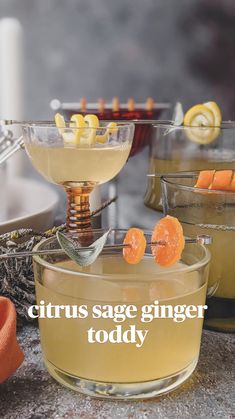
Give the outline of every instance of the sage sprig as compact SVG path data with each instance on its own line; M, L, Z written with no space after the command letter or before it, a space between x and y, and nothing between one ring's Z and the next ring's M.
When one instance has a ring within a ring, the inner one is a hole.
M88 266L94 262L102 251L104 246L107 241L108 236L111 230L111 228L89 246L87 248L77 247L73 240L68 237L59 231L56 233L57 239L61 247L67 255L79 265L82 267Z

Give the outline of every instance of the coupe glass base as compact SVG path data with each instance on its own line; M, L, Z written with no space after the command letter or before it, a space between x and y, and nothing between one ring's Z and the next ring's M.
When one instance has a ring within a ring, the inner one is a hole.
M144 382L126 383L122 383L98 382L94 380L89 380L79 377L71 375L59 369L47 360L44 358L44 362L51 376L62 385L80 393L93 397L117 400L137 400L153 398L172 391L184 383L192 374L198 362L198 358L196 358L184 369L172 375L159 379Z

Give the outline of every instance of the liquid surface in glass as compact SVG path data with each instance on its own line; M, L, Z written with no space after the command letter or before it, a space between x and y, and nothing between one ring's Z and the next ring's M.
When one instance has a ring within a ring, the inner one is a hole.
M40 146L32 144L26 144L26 148L34 166L48 181L63 185L70 182L82 182L103 183L108 181L117 175L124 165L129 155L131 146L128 144L109 147L92 148L86 147L52 147Z
M154 300L159 300L159 304L174 305L203 305L205 301L206 289L206 284L201 284L201 279L198 272L182 272L182 263L178 264L179 274L169 271L169 275L160 276L164 269L155 264L152 258L146 257L136 267L128 265L121 256L101 256L90 266L82 270L90 275L86 277L73 276L68 274L45 269L40 276L35 275L37 302L44 300L45 304L76 305L86 304L90 313L93 305L98 304L110 304L114 306L118 304L136 304L139 315L134 319L126 319L124 323L116 323L111 319L93 319L90 314L86 319L40 319L40 333L45 362L69 374L91 380L121 383L141 382L165 377L178 372L185 368L198 358L200 345L202 325L202 318L187 319L181 323L177 323L170 319L157 319L149 323L143 323L140 318L141 307L146 304L152 304ZM87 339L87 331L91 326L96 330L103 330L110 331L121 324L124 332L132 325L141 330L149 330L142 348L137 348L135 344L117 343L89 343ZM68 260L54 265L77 271L82 269L72 261ZM113 278L106 279L96 278L92 276L93 271L97 274L112 274ZM153 273L157 275L157 279L153 280ZM138 272L138 282L134 275Z

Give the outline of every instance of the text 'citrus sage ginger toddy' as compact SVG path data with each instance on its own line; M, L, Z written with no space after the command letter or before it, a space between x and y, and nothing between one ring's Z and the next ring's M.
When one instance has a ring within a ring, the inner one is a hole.
M87 394L103 397L128 398L151 397L174 388L185 380L192 372L196 366L199 354L203 316L184 317L182 322L182 307L204 305L206 296L208 255L206 249L200 244L186 244L181 260L168 267L163 267L156 263L148 246L138 265L135 257L139 258L139 250L130 251L122 256L115 246L123 243L124 231L111 230L108 240L109 250L104 250L91 265L82 267L66 256L34 257L34 264L37 300L37 304L70 307L70 319L62 309L60 318L40 318L39 322L44 361L51 375L60 382L72 388ZM39 245L38 250L52 249L59 246L55 239L49 239ZM159 306L165 306L167 311L178 312L178 318L159 316ZM72 305L77 315L72 317ZM160 253L155 257L164 260ZM94 232L95 238L102 234ZM146 235L149 243L152 237Z

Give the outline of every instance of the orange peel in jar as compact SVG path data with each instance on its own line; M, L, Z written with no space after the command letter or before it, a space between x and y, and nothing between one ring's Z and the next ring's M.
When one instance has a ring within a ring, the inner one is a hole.
M151 246L152 253L156 262L163 267L169 267L173 265L180 260L182 252L185 246L185 240L182 227L178 219L172 216L167 215L167 216L161 219L155 226L152 235L151 243L157 242L161 242L158 244ZM162 242L162 246L160 243Z
M186 134L190 140L196 143L205 145L209 144L215 140L219 135L220 131L220 127L222 119L221 112L219 107L214 101L210 101L203 104L196 105L189 109L185 114L183 123L186 128Z
M202 170L204 171L200 171L197 181L194 187L197 188L208 189L211 184L212 183L215 172L215 170Z
M213 190L228 191L235 191L235 174L233 170L229 169L225 170L208 170L202 171L199 173L197 181L194 187L197 188L207 189L211 194Z
M223 170L219 171L216 171L214 175L213 179L209 187L209 189L216 190L229 190L230 186L232 180L233 172L232 170Z

